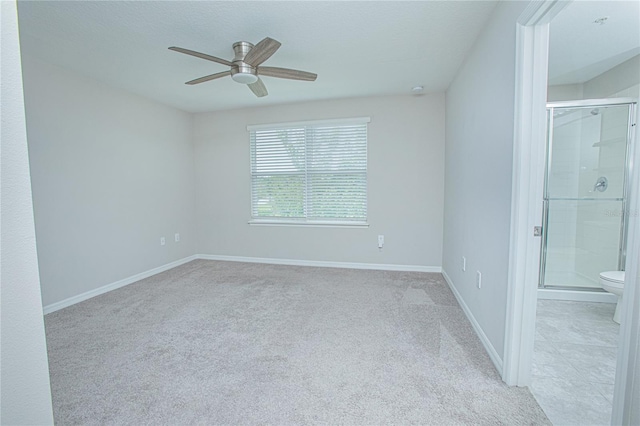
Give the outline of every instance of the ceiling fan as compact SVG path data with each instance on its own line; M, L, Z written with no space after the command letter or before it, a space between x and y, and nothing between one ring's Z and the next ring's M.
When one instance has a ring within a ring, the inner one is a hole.
M209 75L186 82L185 84L193 85L227 76L231 76L233 80L239 83L246 84L257 97L262 97L268 94L267 89L259 76L265 76L297 80L312 81L316 80L318 74L286 68L259 66L276 52L282 43L267 37L255 45L245 41L235 42L232 46L236 56L230 61L206 54L178 47L168 47L172 50L229 66L230 70Z

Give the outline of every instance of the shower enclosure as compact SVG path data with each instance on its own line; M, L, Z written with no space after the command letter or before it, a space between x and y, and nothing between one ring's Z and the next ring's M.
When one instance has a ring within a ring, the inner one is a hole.
M627 223L626 205L627 187L629 176L629 153L632 137L635 100L627 99L603 99L552 103L548 104L547 160L545 181L542 244L539 287L578 290L600 290L599 272L624 269L625 255L625 230Z

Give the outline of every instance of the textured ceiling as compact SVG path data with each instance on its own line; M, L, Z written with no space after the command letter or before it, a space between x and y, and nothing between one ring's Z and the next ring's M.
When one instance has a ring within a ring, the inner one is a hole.
M408 94L413 86L422 85L426 92L445 91L495 6L496 1L328 2L302 1L287 2L147 1L133 2L105 1L99 2L23 1L18 3L22 51L40 59L94 78L105 83L187 111L196 112L310 100L391 94ZM233 58L232 43L243 40L255 43L267 36L280 40L282 47L263 65L293 68L318 73L317 82L304 82L263 77L270 96L258 99L248 89L228 78L212 81L194 86L185 86L184 82L205 75L228 70L225 66L167 50L168 46L178 46L229 59Z
M640 1L582 1L571 2L550 24L549 84L562 84L583 83L640 53ZM593 21L604 17L608 18L603 26Z

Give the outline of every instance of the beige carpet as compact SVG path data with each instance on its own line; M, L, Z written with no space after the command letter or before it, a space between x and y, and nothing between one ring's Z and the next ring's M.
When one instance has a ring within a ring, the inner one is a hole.
M300 424L550 424L527 388L508 388L500 379L481 344L440 274L393 272L283 266L211 261L196 261L45 316L55 419L57 424L270 424L277 425Z

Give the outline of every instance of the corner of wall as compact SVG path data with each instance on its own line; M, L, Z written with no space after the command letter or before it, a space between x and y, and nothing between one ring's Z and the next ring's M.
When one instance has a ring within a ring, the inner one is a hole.
M502 375L503 371L503 360L501 355L495 348L476 319L471 310L464 300L451 279L443 267L442 274L470 323L474 329L499 374Z
M53 416L49 375L37 258L28 156L17 18L16 1L1 1L0 5L2 54L1 69L2 78L1 85L2 136L1 143L2 160L1 175L1 228L1 254L2 286L0 330L2 349L0 363L0 423L5 424L53 424Z

